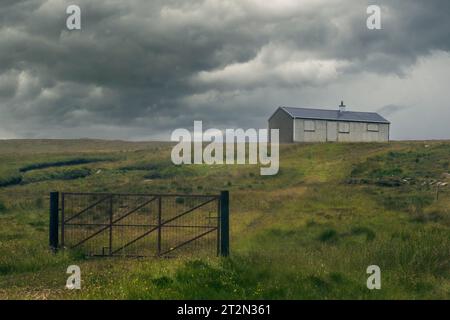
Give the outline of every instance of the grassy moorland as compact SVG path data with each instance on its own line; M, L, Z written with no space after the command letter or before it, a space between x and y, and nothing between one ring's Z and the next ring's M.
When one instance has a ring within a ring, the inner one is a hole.
M260 177L258 166L173 166L170 161L171 145L163 143L134 143L115 141L78 140L0 141L0 298L5 299L170 299L215 299L219 298L274 299L450 299L450 187L443 187L436 200L436 182L450 182L450 142L394 142L387 144L321 144L287 145L281 147L279 175ZM185 257L166 259L85 258L74 252L60 252L55 255L48 251L48 192L52 190L68 191L111 192L215 193L225 189L231 190L231 255L228 259ZM78 264L82 271L82 290L72 291L64 289L67 265ZM382 289L371 291L366 288L366 268L373 264L380 266L382 273Z

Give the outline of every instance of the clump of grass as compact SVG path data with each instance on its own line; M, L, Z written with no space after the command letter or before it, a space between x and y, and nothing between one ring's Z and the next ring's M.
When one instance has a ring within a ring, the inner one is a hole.
M320 277L315 275L310 275L312 276L308 276L307 279L314 288L322 294L326 294L326 292L330 290L330 286L328 282Z
M279 228L276 229L272 229L268 230L267 235L272 238L277 238L277 240L284 239L288 238L287 239L291 238L299 232L296 230L277 229Z
M425 212L421 210L417 212L413 212L411 220L414 222L421 223L436 222L440 221L444 219L444 215L440 212L435 210L426 214Z
M351 229L351 234L354 235L358 236L359 235L365 235L367 241L372 241L374 240L376 236L374 231L372 229L365 227L355 227Z
M6 206L5 205L1 200L0 203L0 214L6 212L7 210Z
M152 282L156 287L161 288L166 288L170 286L173 282L173 279L170 278L166 276L161 276L163 277L159 277L152 280Z
M317 226L319 224L313 219L309 219L306 223L306 227L310 228L311 227Z
M35 207L39 209L42 209L44 206L44 199L41 197L40 197L36 199L35 202Z
M338 233L336 230L332 229L327 229L320 234L318 238L319 241L329 243L334 243L338 241L339 237Z

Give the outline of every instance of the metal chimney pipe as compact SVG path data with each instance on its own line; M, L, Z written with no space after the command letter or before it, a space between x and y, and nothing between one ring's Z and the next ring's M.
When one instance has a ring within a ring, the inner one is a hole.
M346 107L343 102L342 100L341 103L339 106L339 112L344 112Z

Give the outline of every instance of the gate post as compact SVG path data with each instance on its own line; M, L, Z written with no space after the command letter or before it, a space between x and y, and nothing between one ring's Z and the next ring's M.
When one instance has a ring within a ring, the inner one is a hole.
M50 247L54 252L57 250L58 246L59 238L58 240L59 224L59 192L50 192L50 206L49 229L49 243Z
M112 193L110 197L109 208L109 256L112 256L113 236L113 196Z
M220 198L220 252L221 256L225 257L229 256L229 191L221 191Z
M157 255L160 256L161 254L161 235L162 229L161 231L162 225L161 227L162 221L162 198L163 197L159 196L158 201L158 217L157 244Z

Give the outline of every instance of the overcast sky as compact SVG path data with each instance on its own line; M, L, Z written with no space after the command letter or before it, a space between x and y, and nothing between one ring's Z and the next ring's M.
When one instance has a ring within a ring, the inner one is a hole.
M46 0L0 0L0 138L96 138L136 140L169 139L172 129L193 127L193 120L203 120L205 128L265 128L269 117L278 106L336 108L343 99L349 110L377 111L392 122L392 139L429 139L450 138L450 1L446 0L175 0ZM368 30L366 26L366 9L371 3L382 7L382 30ZM81 7L81 30L69 31L66 27L66 8L71 3Z

